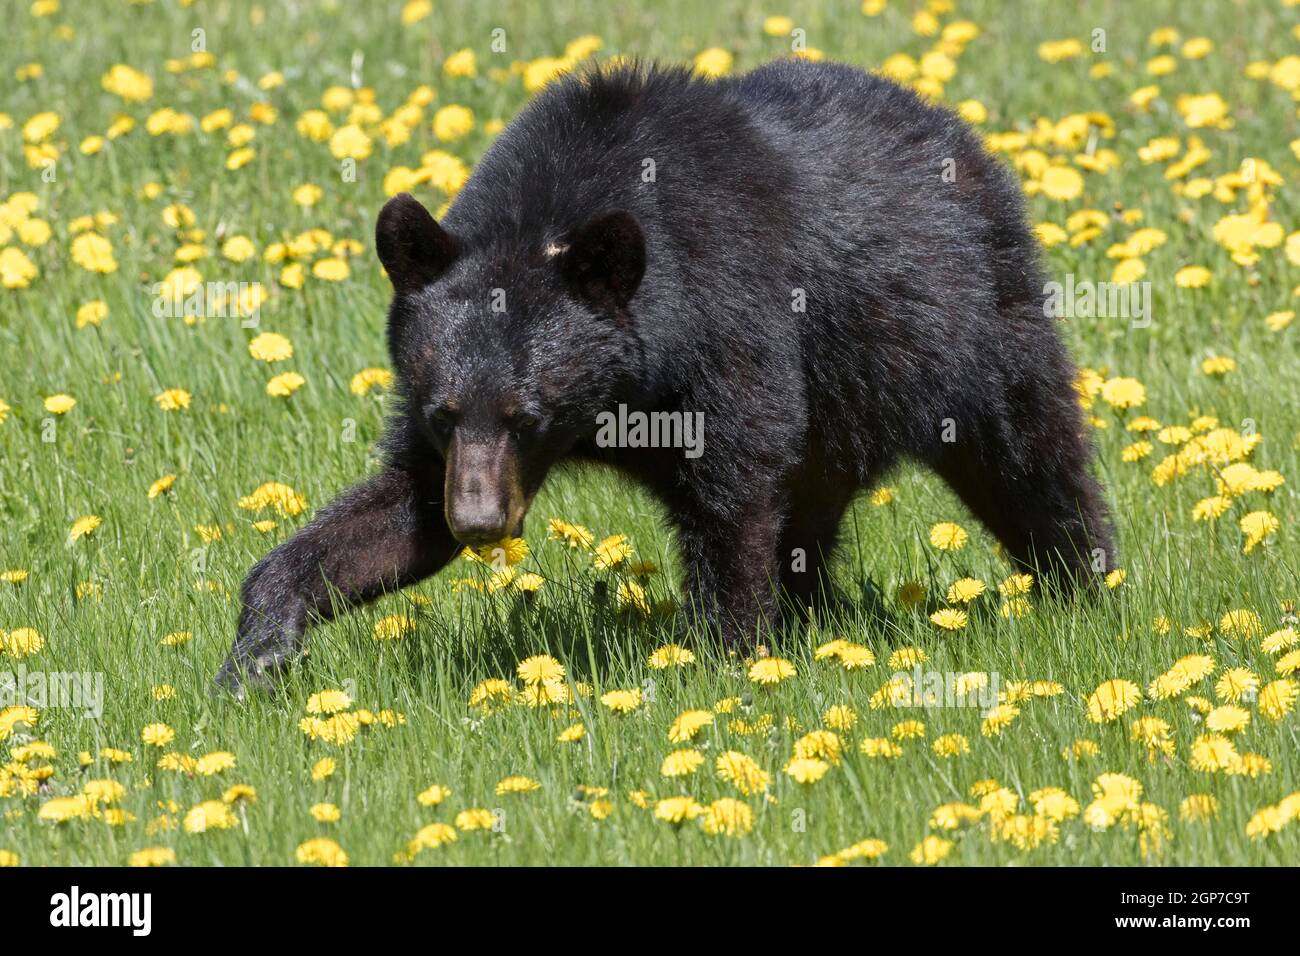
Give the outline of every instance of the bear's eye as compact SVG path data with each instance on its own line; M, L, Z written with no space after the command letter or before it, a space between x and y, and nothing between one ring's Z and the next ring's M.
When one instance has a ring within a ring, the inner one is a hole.
M520 413L513 416L510 421L510 429L517 434L523 434L531 432L537 429L540 424L540 420L537 416L526 413Z
M447 434L454 428L457 416L454 410L447 406L440 406L430 409L427 413L427 419L430 426L434 431L440 434Z

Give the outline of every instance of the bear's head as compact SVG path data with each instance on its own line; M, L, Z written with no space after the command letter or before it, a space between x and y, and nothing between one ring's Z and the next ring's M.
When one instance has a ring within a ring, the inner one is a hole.
M642 354L629 306L646 268L646 244L636 218L622 210L605 211L552 236L459 237L442 228L418 201L404 192L392 198L379 213L375 248L395 290L388 321L389 350L411 429L426 440L419 443L445 462L445 517L454 536L465 545L483 546L520 533L525 512L552 466L596 430L596 419L638 378Z

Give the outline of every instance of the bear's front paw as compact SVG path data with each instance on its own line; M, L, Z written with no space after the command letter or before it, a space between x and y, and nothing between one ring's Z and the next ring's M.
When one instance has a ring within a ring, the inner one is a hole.
M270 692L276 689L279 678L288 667L294 655L294 650L291 644L277 642L251 646L241 639L232 650L214 678L215 689L231 693L237 700L244 701L249 692Z
M276 651L267 651L254 658L250 658L232 653L221 666L214 679L216 690L229 693L242 703L250 692L261 692L270 693L276 689L279 677L287 667L290 657L287 653Z

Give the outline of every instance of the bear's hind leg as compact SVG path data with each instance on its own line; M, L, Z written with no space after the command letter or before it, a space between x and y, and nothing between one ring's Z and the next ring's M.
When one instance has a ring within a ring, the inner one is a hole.
M1066 588L1093 581L1118 565L1101 484L1089 473L1090 451L1072 391L1063 396L1052 396L1035 410L1045 416L1034 422L994 423L955 445L936 462L936 469L976 516L999 538L1010 557L1027 570L1040 570L1051 583ZM1034 406L1019 405L1018 418Z

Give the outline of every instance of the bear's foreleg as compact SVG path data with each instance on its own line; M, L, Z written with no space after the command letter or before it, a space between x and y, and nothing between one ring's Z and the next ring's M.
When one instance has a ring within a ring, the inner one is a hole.
M266 686L299 652L309 625L335 616L333 597L337 593L345 607L372 601L388 590L404 587L436 572L460 549L449 532L441 508L441 475L423 481L402 470L389 469L353 487L325 508L312 522L257 562L242 586L242 607L236 640L216 679L218 685L243 698L245 685Z
M817 468L802 467L787 481L788 506L779 541L776 558L779 568L782 597L801 618L807 619L814 608L828 604L832 593L828 564L836 545L844 513L858 486L854 476Z
M780 571L775 559L782 517L775 490L751 494L750 500L728 517L702 509L678 515L679 537L687 570L688 609L696 625L721 636L728 648L754 643L760 631L776 622L776 591Z

